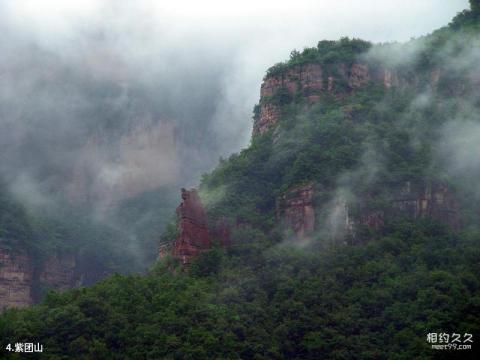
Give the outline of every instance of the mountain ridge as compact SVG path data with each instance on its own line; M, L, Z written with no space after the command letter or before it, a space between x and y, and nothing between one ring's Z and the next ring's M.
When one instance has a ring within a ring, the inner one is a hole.
M146 276L116 274L90 287L74 289L61 294L50 291L42 303L22 310L8 309L0 318L0 337L28 342L32 333L46 347L51 358L64 357L118 359L140 358L253 359L367 359L446 358L453 353L437 354L427 339L428 333L480 334L480 239L477 170L470 156L472 142L463 141L469 133L475 140L480 104L478 81L478 2L471 0L471 9L460 13L449 26L407 44L369 45L354 39L318 43L330 55L325 59L318 49L294 52L289 62L268 70L259 105L254 110L254 132L249 147L225 160L203 177L197 192L184 190L177 217L162 235L161 244L173 244ZM317 56L320 62L333 60L353 64L335 79L335 64L320 77L320 66L310 66L312 74L289 72L299 80L285 82L281 73L300 68ZM357 62L357 55L374 63L387 63L392 75L375 77ZM276 119L259 125L263 104L276 107ZM361 43L361 55L347 50ZM228 236L227 246L221 246L223 235ZM461 353L467 359L474 351ZM183 255L190 256L185 267Z

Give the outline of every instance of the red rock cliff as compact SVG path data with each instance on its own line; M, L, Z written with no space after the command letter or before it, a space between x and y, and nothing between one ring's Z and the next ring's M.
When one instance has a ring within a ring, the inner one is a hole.
M15 254L9 251L0 248L0 311L6 307L24 307L32 304L33 265L32 264L32 259L26 254L21 253Z
M277 123L281 115L281 107L270 100L281 92L290 96L294 96L298 94L304 97L308 103L312 104L318 101L322 93L327 92L337 94L344 94L362 86L372 80L383 84L388 89L398 82L390 70L382 69L370 69L368 65L363 63L354 63L350 66L343 63L337 64L334 71L326 73L321 64L310 63L312 64L297 65L282 73L267 77L261 86L260 97L260 105L259 112L255 119L253 129L253 136L264 133Z
M393 203L393 212L403 214L412 219L416 219L429 217L448 225L454 230L458 230L461 226L459 211L459 206L452 191L446 183L439 181L433 181L419 187L412 186L408 181L397 195Z
M454 230L459 230L461 226L459 205L452 190L446 183L439 181L431 181L426 183L414 185L407 181L398 191L394 191L391 196L391 205L389 209L383 210L367 210L361 211L357 224L371 228L378 229L382 227L386 218L397 217L401 217L413 220L428 218L434 219L442 223L447 225Z
M25 253L17 253L4 249L0 248L0 310L7 307L23 307L31 305L39 300L37 295L34 289L40 285L57 290L65 290L73 287L77 285L75 270L76 265L75 256L67 254L58 255L53 255L39 265L35 267L33 258Z
M313 233L315 226L314 190L313 185L309 184L303 186L297 187L289 191L277 200L277 207L276 211L277 215L277 220L281 221L287 233L291 231L295 236L304 238Z
M401 77L394 71L378 65L374 67L366 63L360 62L354 62L353 64L341 63L336 64L333 69L326 70L319 63L313 63L294 66L281 73L266 77L261 86L259 111L254 120L253 131L253 136L264 133L273 127L281 117L281 107L277 101L272 101L280 94L287 95L291 98L299 95L304 98L308 104L314 104L320 99L320 95L327 92L339 96L345 96L370 82L381 84L386 89L401 86L416 86L419 79ZM431 72L430 87L435 91L441 77L441 70L437 68Z
M58 254L48 258L43 264L39 276L40 282L56 290L62 291L74 287L76 284L76 260L74 255L70 254L58 255Z
M178 206L176 211L178 219L179 234L172 247L172 253L173 257L178 259L184 264L188 264L191 258L208 249L211 247L211 240L207 225L205 211L198 195L195 189L188 190L182 189L182 203Z
M372 229L379 229L383 227L386 219L400 217L415 220L423 218L431 218L449 226L454 230L459 230L461 226L459 208L453 192L446 183L439 181L432 181L413 186L410 182L406 182L404 186L394 191L390 194L387 207L383 209L369 209L360 205L359 213L354 219L350 213L350 206L346 201L336 204L327 216L334 216L337 223L341 225L342 229L337 229L339 234L349 234L354 235L359 226L363 226ZM326 204L316 204L314 200L315 191L311 184L299 187L293 188L277 199L277 219L284 225L287 232L291 231L299 238L308 238L315 230L316 208L325 208ZM372 198L362 200L367 203L373 200Z

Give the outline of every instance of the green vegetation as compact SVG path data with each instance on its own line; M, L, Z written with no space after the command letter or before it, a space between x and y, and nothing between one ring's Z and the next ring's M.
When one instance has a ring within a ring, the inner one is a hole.
M223 216L229 217L232 221L246 222L264 230L272 230L275 224L275 214L276 198L292 187L311 182L316 184L318 191L333 196L336 188L341 185L355 190L359 195L371 193L388 192L397 189L407 181L419 183L432 178L452 180L442 168L434 154L438 145L439 129L451 119L457 111L458 102L452 101L446 102L443 94L431 95L427 102L413 111L412 104L416 101L417 93L408 88L385 91L372 83L345 98L337 98L325 93L314 107L307 107L302 101L286 104L277 130L252 139L250 147L220 163L216 169L203 177L200 189L203 198L207 199L209 218L213 221ZM219 191L221 195L215 201L211 200Z
M407 61L395 65L393 45L381 46L375 61L389 61L404 79L400 85L387 89L372 82L343 97L325 93L314 106L307 105L303 98L280 95L272 100L283 110L278 127L254 138L248 148L223 161L201 180L200 192L211 223L225 216L232 225L232 246L226 249L215 248L196 258L186 271L171 258L160 262L145 277L115 275L91 287L71 290L63 294L50 292L41 304L22 310L8 310L0 318L0 338L18 342L41 342L45 349L44 359L409 359L450 358L453 352L433 352L427 340L427 333L480 333L480 239L478 185L475 180L451 169L441 154L447 124L459 125L474 121L480 105L469 78L472 58L467 50L474 44L478 6L472 2L473 10L459 14L449 26L427 37L410 42L403 49L418 48ZM457 233L431 219L407 222L400 219L387 219L384 227L361 235L358 243L346 246L320 231L306 244L292 243L282 238L275 216L277 198L293 187L313 182L321 204L328 204L339 189L351 192L354 198L372 208L388 206L387 195L408 181L413 186L433 179L445 181L456 191L462 212L463 230ZM267 75L276 74L298 64L310 62L350 62L371 48L371 44L358 40L343 39L337 42L323 41L315 48L293 53L290 60L270 69ZM432 84L432 73L440 63L446 75L445 83ZM3 234L25 231L23 227L10 227L8 215L2 215ZM129 205L118 217L127 220L146 199ZM171 241L177 234L173 223L166 227L162 241ZM451 52L462 54L462 67L451 68L456 59ZM10 211L23 212L2 198L6 214ZM462 358L468 358L474 352L463 352Z
M325 65L329 65L341 62L347 65L352 63L356 57L368 51L372 44L366 41L358 39L349 39L347 36L337 41L329 41L325 40L319 42L316 48L306 48L301 52L294 50L291 52L289 61L279 63L268 69L266 77L277 75L282 73L289 68L296 65L300 65L308 63L317 63Z
M391 225L377 241L364 245L328 249L299 249L293 246L267 244L261 234L249 230L236 235L237 244L224 253L217 249L198 258L188 273L178 272L174 274L161 263L147 276L114 276L92 287L73 290L63 294L50 293L42 304L22 311L9 310L0 319L0 338L18 341L38 341L44 345L46 359L74 358L79 359L241 359L369 359L388 359L429 358L433 356L425 337L431 332L479 333L480 329L479 233L455 235L438 224L426 222L414 225L408 223ZM445 352L445 358L453 354Z
M469 0L470 4L470 10L465 10L457 15L453 20L450 25L452 29L456 30L468 28L474 31L478 31L480 29L480 25L479 21L480 17L480 3L476 0Z

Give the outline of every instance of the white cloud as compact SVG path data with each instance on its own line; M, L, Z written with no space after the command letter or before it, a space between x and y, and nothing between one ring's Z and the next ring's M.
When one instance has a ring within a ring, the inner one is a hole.
M165 168L172 172L171 160L180 161L179 168L190 170L193 177L182 181L195 182L199 173L208 170L220 155L225 156L248 143L251 130L253 105L258 101L260 83L267 68L277 62L287 59L291 50L315 45L320 39L337 39L343 35L375 41L404 40L427 33L447 23L459 11L467 7L468 0L394 0L390 1L366 0L229 1L211 0L198 1L108 0L0 0L0 30L2 34L0 66L0 99L7 115L0 119L0 145L7 146L9 159L23 150L28 155L30 151L23 141L32 130L31 124L44 122L34 137L49 157L66 153L74 159L83 152L71 144L86 134L87 115L100 117L98 109L116 110L135 125L136 118L168 119L175 127L175 151L165 151ZM120 171L107 179L125 179L123 168L119 166ZM57 151L65 142L70 146L69 151ZM141 166L152 168L150 161L140 161ZM52 165L72 163L61 158ZM153 146L145 151L149 153L160 150ZM145 153L135 152L134 161ZM54 141L57 147L46 147Z

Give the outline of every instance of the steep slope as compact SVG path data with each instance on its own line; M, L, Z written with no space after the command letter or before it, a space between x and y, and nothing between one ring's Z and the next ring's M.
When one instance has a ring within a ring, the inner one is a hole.
M165 255L147 277L115 275L89 288L76 289L62 294L50 293L42 304L23 310L9 310L0 317L0 338L29 341L33 333L53 357L120 359L142 358L307 359L384 359L473 357L473 350L436 352L426 338L429 333L479 334L480 330L480 247L478 162L468 154L479 126L478 7L472 0L472 9L459 14L448 27L406 44L373 45L357 40L342 39L336 42L320 42L317 47L293 53L291 59L270 69L264 80L259 106L255 108L253 137L249 148L222 161L214 171L204 176L198 193L184 192L177 223L172 223L162 237L162 244L172 244L173 256ZM227 233L229 246L217 247ZM183 255L188 255L188 271L184 271Z
M323 242L361 242L372 238L372 231L380 231L388 222L400 219L418 220L424 218L435 219L457 230L467 225L460 212L479 211L468 192L476 189L462 189L458 175L452 176L449 166L441 157L444 128L465 121L463 110L479 105L478 73L474 64L478 57L476 53L469 53L469 45L477 46L475 25L467 24L457 29L463 13L449 26L427 37L402 45L376 45L360 40L321 41L316 48L306 48L303 52L293 51L290 59L269 69L261 87L259 104L255 107L252 142L249 148L223 162L210 174L205 175L200 187L200 195L206 201L209 226L213 233L218 221L228 222L233 230L247 226L280 235ZM394 58L401 52L409 53L408 57L400 60ZM464 64L457 65L459 56Z
M270 68L262 83L260 103L255 108L252 143L249 148L223 162L210 174L205 175L200 188L201 194L208 204L207 211L212 220L222 216L230 217L230 224L244 223L263 230L277 230L281 223L298 235L315 230L318 238L328 233L361 241L363 230L377 230L386 222L400 218L415 219L430 217L439 220L457 230L474 218L460 220L461 214L479 210L472 194L478 194L475 186L465 186L468 176L453 172L452 155L447 145L457 139L448 138L448 129L474 123L479 101L479 74L475 64L478 59L477 25L461 20L473 16L463 12L448 26L428 36L403 45L372 45L360 40L321 41L316 48L307 48L301 52L293 51L290 60Z

